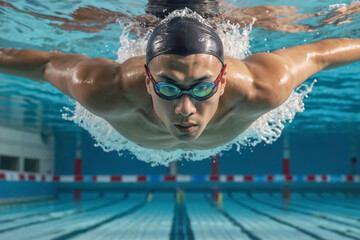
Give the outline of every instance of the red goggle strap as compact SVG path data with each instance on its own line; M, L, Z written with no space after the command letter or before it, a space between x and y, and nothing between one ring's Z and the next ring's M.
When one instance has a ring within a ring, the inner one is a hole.
M144 64L145 71L147 75L154 85L156 84L156 83L151 74L146 64Z
M223 67L223 68L218 77L215 81L214 84L217 85L218 85L219 82L222 78L225 72L227 65L226 63Z

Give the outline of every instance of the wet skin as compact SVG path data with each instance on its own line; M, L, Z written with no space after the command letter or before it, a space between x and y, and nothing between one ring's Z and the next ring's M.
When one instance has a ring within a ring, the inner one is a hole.
M167 151L179 149L209 149L226 143L232 140L249 127L257 118L286 101L293 89L302 83L312 75L322 70L341 66L360 60L360 39L329 39L267 53L256 53L242 60L225 58L227 69L215 95L204 101L198 101L186 94L175 100L163 100L154 93L152 82L146 77L144 69L145 56L131 58L121 64L112 60L101 58L93 59L83 55L54 52L43 52L31 50L0 49L0 72L27 78L39 82L49 82L65 94L76 100L90 111L106 120L121 134L126 138L142 146L149 148L162 149ZM177 85L186 88L192 85L197 78L208 77L202 81L214 81L220 72L222 65L216 57L204 54L195 54L184 57L175 55L162 55L155 58L149 63L150 71L157 82L172 79ZM192 125L196 126L183 131L178 125L187 126Z
M197 139L211 120L217 111L219 103L220 96L223 95L226 84L226 77L223 77L219 85L216 94L207 100L202 101L198 101L189 95L185 94L174 100L168 100L160 98L154 91L153 86L148 77L146 80L147 93L151 95L154 111L156 115L166 127L173 136L180 141L189 141ZM159 56L149 63L149 68L157 82L169 82L169 79L173 80L175 84L185 89L187 89L195 84L197 79L203 79L201 82L209 81L214 82L222 69L222 64L217 58L210 55L200 54L183 57L172 55L167 55ZM188 132L180 131L187 129L192 130L187 126L192 126L193 130Z

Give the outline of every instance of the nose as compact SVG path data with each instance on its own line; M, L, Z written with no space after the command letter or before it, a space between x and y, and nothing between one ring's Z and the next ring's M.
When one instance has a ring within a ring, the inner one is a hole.
M175 113L185 117L190 116L195 113L196 113L196 108L194 104L191 100L191 97L186 94L183 94L179 99L177 104L175 108Z

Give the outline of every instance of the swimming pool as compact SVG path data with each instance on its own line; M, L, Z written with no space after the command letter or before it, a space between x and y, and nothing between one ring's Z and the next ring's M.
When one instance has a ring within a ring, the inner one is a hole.
M286 123L285 134L272 145L259 144L255 147L241 149L241 155L235 149L221 154L220 166L213 163L215 159L208 159L198 162L183 161L177 165L177 172L186 176L173 177L170 169L163 166L152 167L135 159L131 152L124 151L120 157L115 153L104 153L85 131L72 122L63 119L64 107L74 109L74 103L52 86L6 75L0 75L0 155L18 152L11 148L21 140L20 153L26 152L20 162L33 160L32 152L39 152L41 148L49 148L49 152L40 152L47 157L45 167L41 161L37 175L23 170L0 170L0 198L49 197L17 203L0 203L0 239L228 239L360 239L359 209L359 166L355 160L359 158L360 118L360 62L351 65L316 74L307 81L308 85L317 80L312 90L304 100L306 111L297 114L292 123ZM17 1L0 1L0 47L25 48L46 51L58 51L84 54L92 57L119 58L118 48L130 45L143 34L130 32L128 26L137 21L127 18L132 15L137 16L145 14L147 1L72 1ZM244 55L269 51L324 39L345 37L360 38L360 7L357 1L307 1L290 3L300 9L286 9L274 14L268 9L260 9L268 15L254 22L240 37ZM248 7L268 5L268 1L232 1L234 7ZM270 3L275 6L289 5L288 1L277 0ZM330 180L349 179L342 185L333 184ZM72 201L80 189L82 201ZM242 183L250 180L261 184L250 185ZM38 145L27 133L36 135ZM82 161L75 161L80 150ZM287 179L276 183L277 176ZM179 191L179 186L185 190L185 195ZM316 183L326 176L323 184ZM214 188L216 196L210 195ZM243 11L244 15L252 13ZM293 20L302 17L301 21ZM294 14L289 17L285 13Z
M359 222L359 197L352 196L324 194L294 194L290 207L284 207L280 194L244 194L240 193L224 194L222 205L211 203L209 194L197 193L191 193L186 195L186 204L176 202L172 194L156 193L150 197L144 194L131 194L127 196L116 196L106 195L101 198L90 198L77 203L70 200L62 199L22 204L15 206L2 206L0 221L0 238L9 240L32 239L80 239L209 239L331 239L358 239L360 235Z

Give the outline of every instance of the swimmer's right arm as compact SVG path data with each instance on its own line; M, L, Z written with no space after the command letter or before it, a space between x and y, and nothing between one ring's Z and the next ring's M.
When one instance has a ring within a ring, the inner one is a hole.
M26 78L40 83L49 82L65 94L81 103L82 105L95 112L102 111L106 111L106 107L110 107L116 103L118 108L122 101L121 86L121 64L109 59L101 58L94 59L84 55L55 52L45 52L32 50L4 49L0 48L0 73Z
M79 62L85 59L90 58L83 55L70 54L66 54L58 52L45 52L33 50L21 49L15 49L11 48L7 49L0 48L0 73L26 78L41 83L46 82L50 82L54 79L46 79L45 75L49 72L47 71L52 68L54 63L57 62L58 73L59 75L62 71L62 75L68 74L68 71L73 69L74 65ZM60 67L59 60L64 62ZM73 66L70 68L71 64Z

